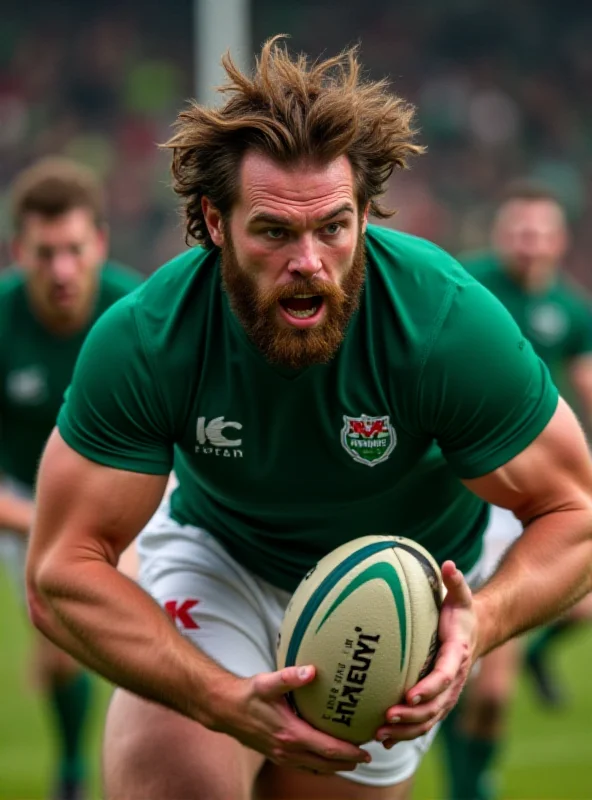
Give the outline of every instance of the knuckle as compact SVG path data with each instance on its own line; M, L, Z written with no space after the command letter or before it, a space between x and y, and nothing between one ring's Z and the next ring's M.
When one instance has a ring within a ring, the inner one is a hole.
M277 742L279 742L283 747L292 745L294 742L294 738L293 734L289 731L285 730L281 730L276 733L275 737Z
M286 757L284 751L281 747L275 746L277 747L272 748L270 755L271 760L278 764L282 764L286 761Z
M324 756L326 759L333 760L337 758L337 752L335 748L326 748L324 752Z
M442 682L445 686L449 686L454 680L454 676L450 670L439 667L435 671Z

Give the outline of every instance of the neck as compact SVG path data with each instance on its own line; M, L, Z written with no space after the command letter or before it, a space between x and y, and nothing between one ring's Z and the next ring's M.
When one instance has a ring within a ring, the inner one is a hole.
M29 290L28 295L29 305L34 315L43 326L52 334L66 337L76 334L87 326L91 318L96 298L95 292L92 292L81 306L70 314L66 315L56 313L53 309L42 302Z
M548 290L555 280L555 272L553 269L545 270L540 270L535 273L522 273L515 271L510 267L506 267L506 274L516 283L529 294L541 294Z

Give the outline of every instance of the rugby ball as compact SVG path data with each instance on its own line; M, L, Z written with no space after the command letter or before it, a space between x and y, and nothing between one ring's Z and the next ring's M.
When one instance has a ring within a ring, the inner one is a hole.
M440 570L432 556L417 543L400 536L374 535L356 539L339 547L321 559L299 584L287 607L278 637L277 656L278 669L288 666L313 664L317 670L315 680L289 694L288 700L295 712L313 726L338 738L359 744L374 739L378 728L385 723L385 711L403 699L405 693L431 670L438 650L438 621L444 593Z

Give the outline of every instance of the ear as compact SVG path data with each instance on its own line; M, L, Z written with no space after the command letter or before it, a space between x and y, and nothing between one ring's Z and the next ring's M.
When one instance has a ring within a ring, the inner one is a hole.
M211 238L216 246L221 247L224 239L222 216L218 210L209 200L207 197L202 197L201 204L202 210L207 228Z
M365 207L362 212L361 229L364 234L367 227L369 214L370 204L368 203Z

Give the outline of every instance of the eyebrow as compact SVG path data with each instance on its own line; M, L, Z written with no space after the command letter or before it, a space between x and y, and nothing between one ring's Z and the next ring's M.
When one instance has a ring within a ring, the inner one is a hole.
M288 217L262 212L252 217L249 221L250 225L264 223L285 227L290 227L293 223ZM337 216L346 212L353 214L354 209L351 203L347 202L332 210L322 217L315 220L316 223L325 223Z

